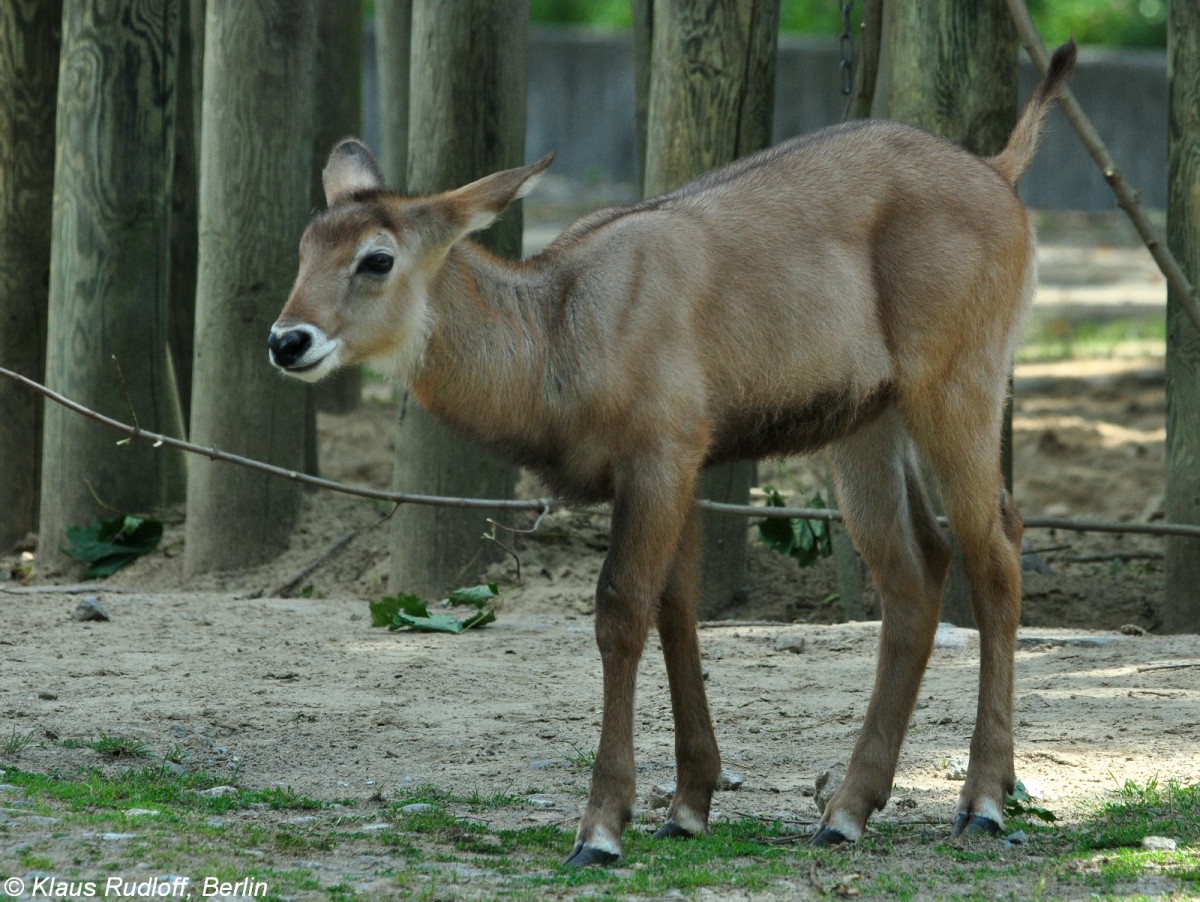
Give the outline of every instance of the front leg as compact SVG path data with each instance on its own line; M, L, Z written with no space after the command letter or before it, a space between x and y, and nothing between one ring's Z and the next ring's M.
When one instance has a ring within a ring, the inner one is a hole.
M578 830L575 846L567 865L610 864L621 855L620 835L630 818L635 795L635 774L633 750L634 699L637 668L692 500L694 472L681 473L677 465L656 459L631 465L618 481L613 510L609 552L599 578L596 602L596 637L603 664L603 708L601 732L588 802Z

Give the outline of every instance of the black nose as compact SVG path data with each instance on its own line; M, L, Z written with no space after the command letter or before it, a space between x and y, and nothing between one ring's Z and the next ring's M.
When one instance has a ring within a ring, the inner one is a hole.
M311 343L311 337L307 330L294 329L283 332L272 332L268 339L268 346L273 360L277 365L285 368L293 366L304 354L308 349Z

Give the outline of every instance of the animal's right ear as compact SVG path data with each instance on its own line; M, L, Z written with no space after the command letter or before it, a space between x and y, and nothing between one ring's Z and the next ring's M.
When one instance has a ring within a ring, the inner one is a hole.
M362 142L353 138L347 138L338 143L333 149L321 177L328 207L332 207L346 200L356 193L363 191L384 189L385 185L383 174L370 151Z

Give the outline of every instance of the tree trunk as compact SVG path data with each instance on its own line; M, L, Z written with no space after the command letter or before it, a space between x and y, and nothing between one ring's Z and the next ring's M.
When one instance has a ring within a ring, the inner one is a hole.
M655 0L651 25L645 158L644 194L648 196L669 190L717 166L770 144L779 12L779 0L709 0ZM747 555L747 522L741 518L704 515L704 565L697 613L703 620L727 608L744 589ZM696 494L714 500L745 504L757 476L754 462L741 462L705 468Z
M334 144L345 137L361 135L361 115L363 35L363 18L360 5L339 0L320 0L318 8L316 60L312 208L324 208L324 194L320 179L324 164ZM343 368L314 387L317 410L345 414L359 405L362 389L362 372L359 366ZM314 429L311 440L315 445L316 435Z
M75 0L64 7L58 111L46 377L49 386L100 412L161 432L178 434L182 427L167 358L169 245L175 87L179 14L178 3L141 0ZM66 527L117 511L155 513L163 506L171 455L141 443L118 447L108 430L54 404L45 411L39 556L45 564L61 564Z
M387 185L395 190L404 191L407 178L407 165L409 138L411 37L412 33L412 0L376 0L376 60L379 88L379 116L383 144L378 150Z
M1015 28L1004 0L933 0L902 3L891 9L891 117L915 125L942 136L978 155L992 155L1001 151L1016 121L1018 44ZM972 625L969 588L955 542L955 558L943 599L942 620L960 625ZM1005 415L1002 454L1011 460L1011 427L1011 411ZM940 511L939 489L926 468L926 479ZM1007 463L1007 480L1011 486L1011 463Z
M55 118L62 2L8 2L0 7L0 364L40 382L44 376L54 168ZM39 396L6 379L0 386L0 547L0 554L37 527L42 447L43 405Z
M266 362L265 341L295 277L297 241L310 215L316 14L313 0L244 3L240 0L207 0L199 212L200 232L195 343L192 440L297 470L303 465L306 415L306 385L280 377ZM297 484L192 456L188 490L185 567L189 574L242 567L265 561L283 549L299 514L301 491Z
M1194 286L1200 281L1200 46L1200 10L1195 3L1175 0L1169 4L1168 23L1169 156L1167 232L1169 247ZM1167 412L1165 511L1168 521L1200 525L1200 335L1174 294L1168 293L1166 374ZM1170 632L1200 632L1200 540L1181 537L1167 537L1165 562L1167 589L1162 628Z
M190 423L198 234L198 161L200 145L199 134L202 89L204 12L206 0L191 0L181 22L178 67L172 212L169 322L169 345L176 386L184 424Z
M524 159L526 64L525 52L529 12L526 0L476 0L452 4L415 0L412 11L412 85L406 189L413 193L428 193L456 187L495 171L521 165ZM498 547L481 539L487 512L411 506L401 507L392 518L391 588L434 597L473 577L487 561L500 555ZM396 488L403 491L497 498L511 498L515 487L516 469L498 461L428 415L409 399L401 402L397 429ZM512 257L520 256L522 219L519 208L509 210L498 223L477 237L498 253Z

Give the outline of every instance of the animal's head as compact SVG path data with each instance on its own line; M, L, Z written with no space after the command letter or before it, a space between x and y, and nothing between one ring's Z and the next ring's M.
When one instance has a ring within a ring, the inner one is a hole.
M452 191L425 197L408 197L386 191L380 168L364 144L349 138L335 145L322 176L328 208L313 219L300 241L299 273L284 308L270 330L268 345L271 363L284 372L307 381L317 381L338 367L374 360L404 383L414 377L435 321L428 290L452 246L467 235L490 225L510 203L526 194L553 159L552 153L531 166L496 173Z

